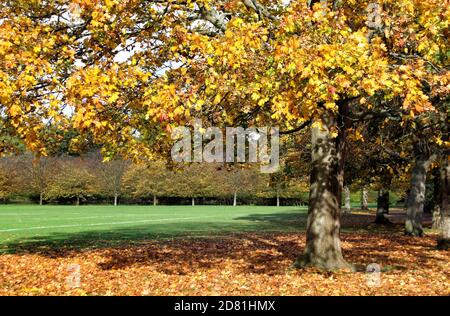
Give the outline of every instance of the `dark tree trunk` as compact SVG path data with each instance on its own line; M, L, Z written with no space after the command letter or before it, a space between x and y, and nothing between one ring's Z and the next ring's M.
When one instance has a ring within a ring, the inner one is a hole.
M407 202L407 206L405 226L405 234L412 236L423 236L422 219L425 201L426 187L426 181L427 169L434 159L434 155L431 156L421 156L416 159L414 168L413 169L411 177L410 191Z
M43 204L44 195L41 191L39 199L39 205L42 206Z
M76 206L79 206L80 204L80 198L78 195L76 198Z
M450 248L450 207L449 203L450 189L450 164L447 160L444 166L441 171L441 176L440 191L441 189L440 198L440 203L441 221L440 225L441 231L441 235L437 241L437 245L438 249L446 250Z
M384 189L380 189L378 192L377 203L377 207L375 223L378 224L386 224L390 223L389 219L385 216L390 213L389 212L389 191Z
M293 266L297 267L312 266L327 270L346 269L352 267L344 260L341 249L340 235L340 211L338 193L340 192L339 187L339 158L337 152L338 142L341 141L331 137L331 128L337 124L331 116L324 118L323 129L316 127L312 129L312 167L310 181L310 192L306 239L306 246L304 254L298 257Z

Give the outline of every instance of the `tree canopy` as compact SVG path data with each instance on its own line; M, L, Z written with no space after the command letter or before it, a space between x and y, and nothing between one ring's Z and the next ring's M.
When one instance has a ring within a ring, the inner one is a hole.
M364 1L346 0L324 1L277 0L159 0L155 1L133 0L49 0L11 0L0 3L0 154L23 145L40 156L66 146L74 151L98 145L107 160L119 155L136 160L151 160L170 153L172 130L178 126L192 126L194 118L201 118L206 126L279 126L283 135L309 128L310 144L309 171L311 175L306 253L295 262L299 266L310 264L328 269L348 267L341 254L339 238L341 197L345 182L345 162L349 160L349 150L365 150L360 141L366 138L388 153L388 160L378 151L375 169L394 175L398 166L412 172L408 201L406 233L421 236L420 218L423 207L427 168L436 160L444 171L449 159L448 117L449 113L449 35L450 7L447 1L395 0ZM444 208L450 222L450 212L446 201ZM392 180L383 178L379 180L386 186ZM404 162L408 152L412 157Z

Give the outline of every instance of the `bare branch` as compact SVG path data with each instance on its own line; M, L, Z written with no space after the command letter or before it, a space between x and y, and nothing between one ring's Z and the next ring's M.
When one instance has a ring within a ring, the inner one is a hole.
M247 8L253 10L260 16L262 15L263 16L272 20L276 20L276 17L271 14L270 13L267 9L256 0L244 0L242 1Z
M307 127L311 124L311 121L308 121L293 129L284 131L280 131L279 134L281 135L285 135L295 133L302 130L303 129Z

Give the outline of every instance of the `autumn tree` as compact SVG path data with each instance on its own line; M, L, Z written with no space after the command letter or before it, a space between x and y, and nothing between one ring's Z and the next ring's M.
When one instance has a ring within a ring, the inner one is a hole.
M19 177L23 192L26 192L30 195L34 195L39 197L39 204L43 205L46 192L47 192L50 183L54 174L58 172L58 157L34 157L32 153L24 153L16 158L16 163L19 170Z
M14 160L9 157L0 158L0 200L5 202L16 194L20 192L21 184L18 180L19 170Z
M52 179L48 186L47 190L45 194L45 198L50 199L66 198L75 199L76 205L80 205L81 201L91 196L95 193L99 191L99 184L89 168L88 163L80 157L65 157L65 159L59 159L59 172L52 175Z
M157 161L158 162L153 162L130 165L125 172L123 182L124 190L129 194L136 197L151 197L153 205L157 205L157 200L158 196L170 195L173 190L173 186L176 182L173 175L169 170L167 170L163 162Z
M208 197L215 196L217 193L215 184L216 167L213 165L205 165L201 163L194 163L190 165L185 165L175 169L172 175L174 184L171 187L172 195L191 199L191 206L196 206L196 199L203 197Z
M239 197L256 197L258 193L264 190L268 184L268 178L259 172L259 166L254 164L236 164L234 165L228 165L220 166L214 170L212 170L211 183L215 192L219 192L220 195L233 198L233 206L237 206Z
M2 128L23 141L29 149L45 154L42 129L45 124L53 124L62 129L72 126L78 133L72 145L91 139L102 146L102 152L107 158L119 154L136 159L148 158L171 151L170 131L177 125L189 125L193 117L203 118L206 124L217 126L277 125L285 132L297 132L304 128L311 128L311 174L306 249L296 262L296 267L311 265L326 269L349 268L343 257L339 238L341 196L344 182L345 148L353 120L369 120L372 115L389 115L398 111L405 122L440 105L429 97L437 94L440 100L447 93L448 71L439 66L439 71L430 71L440 57L442 66L447 59L449 10L444 1L385 0L372 12L366 13L370 1L306 1L188 0L154 1L132 0L53 1L49 2L16 0L0 4L0 96Z
M93 173L98 177L99 185L101 193L113 198L113 202L114 206L118 206L119 198L123 192L123 181L124 175L130 163L127 161L119 158L108 161L103 161L101 157L96 153L90 157L90 167Z

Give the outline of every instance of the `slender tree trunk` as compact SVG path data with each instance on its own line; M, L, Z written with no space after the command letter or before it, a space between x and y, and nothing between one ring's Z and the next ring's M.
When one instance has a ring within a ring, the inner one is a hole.
M233 206L236 207L237 205L237 191L234 191L233 198Z
M42 206L43 204L43 197L44 195L42 191L40 194L39 203L39 205Z
M440 230L442 222L441 211L441 206L443 199L441 183L443 183L442 178L442 172L444 172L443 168L446 168L441 166L441 168L436 168L433 172L433 198L432 221L432 229L436 230Z
M280 207L280 198L279 193L277 190L276 201L276 206L279 207Z
M114 206L118 206L118 195L119 194L115 193L114 198Z
M375 223L378 224L386 224L390 223L389 219L385 216L389 213L389 191L384 189L380 189L378 192L377 203L377 207Z
M351 201L350 190L348 186L345 186L344 188L345 202L343 212L346 213L351 213Z
M440 225L441 230L441 234L437 242L438 249L446 250L450 248L450 186L450 164L447 160L444 166L441 171L441 176L440 191L441 189L440 198L441 224Z
M407 202L407 206L405 226L405 234L412 236L423 236L422 219L425 201L426 185L426 181L427 169L434 159L434 155L430 156L422 156L417 158L412 173L410 187L410 191Z
M80 198L81 197L77 196L76 201L76 205L79 206L80 204Z
M323 118L323 129L316 127L312 129L312 166L310 182L310 192L306 239L306 246L304 254L298 257L293 266L297 267L312 266L328 270L350 268L350 265L344 260L341 249L340 236L340 211L338 194L339 190L339 174L337 148L337 139L331 137L331 129L336 123L332 116Z
M442 223L441 210L441 206L437 204L436 204L433 210L432 217L432 229L436 230L440 230L441 228Z
M344 187L344 176L345 156L347 144L346 142L347 134L346 126L349 124L348 119L350 109L348 101L338 102L339 109L339 113L337 119L337 124L340 128L339 135L335 140L336 146L337 168L337 177L338 181L337 190L338 206L341 210L342 202L342 194Z
M368 210L368 192L366 187L362 187L361 194L361 210Z
M156 206L157 204L157 198L155 194L153 196L153 206Z
M195 199L196 198L192 197L192 206L195 206Z
M342 206L342 195L344 188L344 142L337 139L336 152L338 164L337 171L337 180L336 193L339 210L341 210Z

